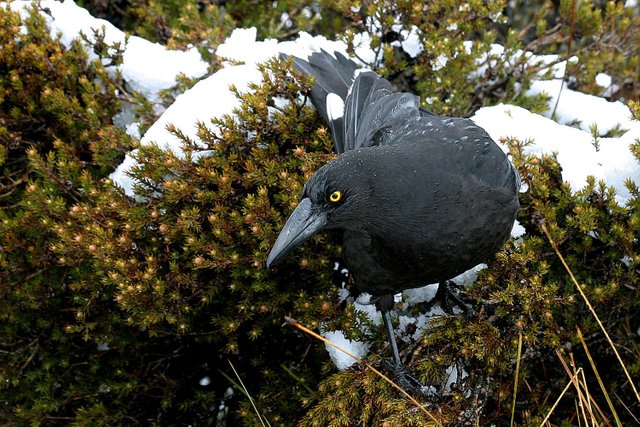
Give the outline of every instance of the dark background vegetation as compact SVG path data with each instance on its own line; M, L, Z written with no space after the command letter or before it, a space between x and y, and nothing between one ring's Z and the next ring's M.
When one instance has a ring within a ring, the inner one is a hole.
M150 105L98 61L90 62L80 42L67 50L48 32L36 5L24 20L0 6L0 423L20 425L261 425L248 399L237 387L241 378L260 413L273 425L425 425L429 419L372 373L356 367L340 373L330 364L323 344L282 325L284 315L293 315L310 328L340 328L372 343L369 362L376 364L387 352L382 331L373 326L365 338L359 327L367 322L348 305L338 305L331 263L341 255L334 235L318 236L271 274L263 266L269 248L306 179L332 156L330 136L312 109L302 106L301 96L312 84L276 61L265 65L264 83L243 97L237 120L220 119L221 137L202 131L200 137L212 154L193 162L153 146L138 147L139 166L133 171L143 203L130 200L106 177L137 144L111 121L124 103L132 104L146 127L155 119ZM638 280L640 193L630 181L632 198L621 206L605 183L594 182L572 194L553 155L535 159L521 153L526 141L509 141L513 159L529 189L521 198L520 220L528 232L519 246L510 241L467 292L477 309L471 318L447 317L435 322L422 339L403 347L401 351L422 382L440 384L449 365L461 367L470 375L431 410L443 424L502 425L510 424L518 339L523 341L515 414L517 425L539 425L569 380L560 359L584 368L589 390L605 415L593 415L598 424L614 423L591 366L596 366L624 426L638 421L640 406L610 349L539 226L542 218L615 342L633 378L640 379L640 293ZM638 108L640 67L638 9L624 9L623 2L579 1L542 2L481 2L427 1L284 0L274 1L108 1L83 1L81 5L123 29L176 49L197 45L213 72L221 66L214 49L236 27L256 26L260 38L292 39L300 30L352 42L356 31L375 31L371 46L384 52L384 61L370 65L401 88L421 94L425 107L441 114L469 116L480 107L506 101L540 112L548 108L543 97L525 97L524 90L540 66L508 58L519 49L579 57L567 68L566 86L594 95L602 92L593 79L598 72L608 72L619 89L610 96ZM390 44L401 35L390 27L395 23L419 27L425 51L414 59ZM551 414L552 425L577 425L576 390L572 387ZM267 115L267 107L275 95L292 101L280 113ZM167 102L194 82L185 79L165 94ZM595 364L589 363L575 328L580 327ZM493 42L505 45L505 56L487 56ZM185 139L184 148L189 155L202 149ZM443 68L436 63L441 55L451 58ZM281 24L281 13L288 12L291 24ZM482 57L485 72L473 73ZM463 48L465 40L474 41L470 51Z

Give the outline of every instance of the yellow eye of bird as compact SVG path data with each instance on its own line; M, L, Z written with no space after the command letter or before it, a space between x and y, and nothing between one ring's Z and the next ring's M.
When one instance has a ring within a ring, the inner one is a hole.
M335 203L341 200L342 198L342 193L339 191L335 191L329 196L329 200L334 203Z

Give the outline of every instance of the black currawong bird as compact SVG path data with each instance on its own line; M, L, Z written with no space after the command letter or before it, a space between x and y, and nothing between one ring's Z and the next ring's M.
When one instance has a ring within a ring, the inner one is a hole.
M308 62L294 57L294 64L297 69L316 78L311 93L312 103L330 126L336 151L341 154L317 171L304 186L300 201L279 235L267 259L267 269L320 230L342 229L345 261L358 290L372 294L385 322L397 373L406 373L399 356L389 312L393 307L393 295L406 289L419 287L432 283L443 283L492 256L509 237L518 209L519 177L508 158L485 131L469 119L441 117L421 109L419 96L394 91L390 83L373 72L360 70L355 63L338 53L333 56L324 51L310 55Z

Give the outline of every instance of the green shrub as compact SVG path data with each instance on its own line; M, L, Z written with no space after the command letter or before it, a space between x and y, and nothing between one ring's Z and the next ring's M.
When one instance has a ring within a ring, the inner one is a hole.
M230 361L262 414L274 425L424 425L428 419L377 377L358 367L336 373L321 344L281 325L290 314L309 327L342 328L349 337L368 339L372 344L369 362L376 363L387 354L382 330L373 327L364 338L360 325L373 326L348 304L339 305L330 263L341 254L335 234L317 236L271 273L262 268L269 248L307 178L333 156L328 131L301 99L313 83L278 61L263 65L263 82L242 95L237 117L218 118L219 136L200 126L200 145L171 129L183 141L184 159L154 145L140 147L111 122L120 108L121 78L106 71L99 61L89 62L79 43L66 50L49 33L35 7L25 19L0 7L0 329L0 378L2 390L0 417L6 424L151 425L260 425L248 399L238 391L227 392L237 381ZM619 401L637 413L639 408L600 333L539 226L541 217L620 349L635 379L640 369L637 336L638 312L638 189L629 182L632 198L622 207L606 185L593 181L575 195L563 181L556 158L524 156L522 141L509 141L514 162L528 184L519 218L529 234L520 242L509 242L467 292L477 311L473 317L442 317L417 341L401 348L412 369L425 383L442 384L447 368L455 364L469 376L430 410L443 423L509 423L518 339L522 336L523 348L515 420L522 425L539 424L568 379L555 350L589 370L575 330L579 325L623 421L632 420ZM585 54L570 73L586 91L595 72L609 71L616 81L632 74L638 49L597 52L609 27L637 34L637 24L625 21L629 13L612 4L601 11L585 1L575 13L565 5L526 10L517 16L538 16L534 33L502 31L516 19L499 15L504 2L471 3L467 9L439 1L424 9L421 2L396 2L397 22L421 27L426 51L412 59L393 47L388 9L382 3L352 9L356 2L344 1L333 5L326 21L297 21L303 2L297 2L296 28L321 32L347 28L346 41L377 15L390 35L373 40L386 54L380 71L401 86L421 93L428 107L445 114L471 114L478 106L504 101L544 110L543 98L525 98L522 91L538 66L519 63L509 67L501 56L481 74L469 75L494 40L504 42L507 54L564 33L555 43L538 43L539 52ZM157 18L171 28L175 47L193 43L209 54L213 71L220 63L210 51L234 25L261 23L261 34L289 38L269 27L284 9L255 8L241 14L243 2L226 2L232 21L218 5L181 7L189 2L156 2L148 13L129 5L121 19L141 34L154 28ZM132 172L142 203L128 198L106 178L134 146L139 164ZM553 412L556 424L574 422L574 389ZM561 26L550 33L542 25L556 15L562 17ZM597 383L588 375L590 393L604 407ZM274 96L290 100L286 108L274 109ZM440 55L455 55L445 66L436 65ZM461 47L464 40L474 40L469 52Z

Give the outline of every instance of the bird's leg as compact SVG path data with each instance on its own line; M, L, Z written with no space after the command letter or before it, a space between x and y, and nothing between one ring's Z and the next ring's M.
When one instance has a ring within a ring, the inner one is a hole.
M387 363L388 368L393 372L394 382L404 390L426 397L437 397L430 388L426 387L410 374L408 370L401 361L393 327L388 309L386 310L381 310L394 362L392 363Z
M444 282L440 283L439 282L437 292L431 303L440 302L443 310L448 313L452 313L450 302L451 300L453 303L453 305L458 307L468 316L473 314L473 309L461 299L455 291L451 287L454 282L448 281Z
M395 337L394 331L390 316L389 311L383 311L382 314L383 320L385 325L388 338L391 348L393 358L396 366L403 366L401 361L397 344Z

